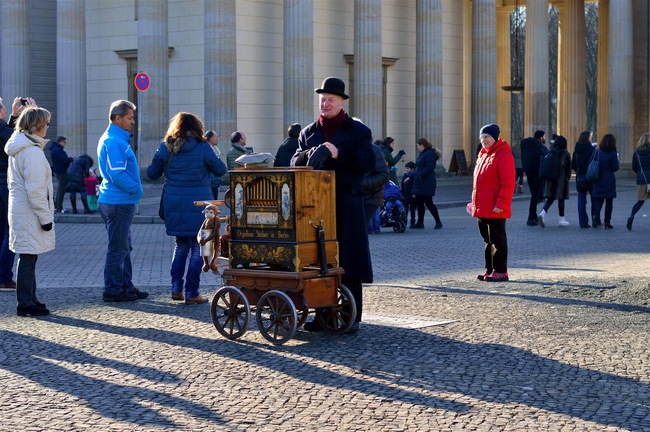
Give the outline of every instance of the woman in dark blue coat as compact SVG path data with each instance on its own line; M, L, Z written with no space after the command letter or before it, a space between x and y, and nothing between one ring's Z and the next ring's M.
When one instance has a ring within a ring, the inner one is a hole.
M576 174L576 189L578 193L577 205L580 228L589 228L589 217L586 208L587 194L592 195L593 186L590 182L582 181L586 176L587 170L592 154L595 150L591 142L592 133L589 130L581 132L578 140L575 145L571 165ZM591 210L590 214L594 214L593 206L594 202L593 197L591 199Z
M637 213L644 204L645 200L650 199L650 192L647 185L650 183L650 133L646 133L641 136L638 144L632 159L632 169L637 174L636 178L637 188L637 201L633 206L630 218L628 218L626 226L628 230L631 230L635 214Z
M205 303L209 300L201 296L199 292L200 277L203 261L200 255L200 248L196 238L204 219L201 208L193 205L194 201L204 200L212 198L211 181L212 175L220 177L226 173L226 166L216 155L204 137L204 129L201 120L193 114L180 112L171 119L165 137L147 170L147 176L153 180L160 178L165 171L167 178L164 193L163 205L165 213L166 235L175 236L175 246L170 273L172 281L172 300L185 300L185 304L196 304ZM189 254L190 255L185 281L183 279ZM186 293L183 297L183 287Z
M417 148L420 153L416 161L416 168L413 175L414 180L413 191L413 195L415 199L417 208L417 222L412 228L420 229L424 228L423 221L425 210L425 206L430 211L436 222L434 229L439 229L443 226L441 222L438 210L432 199L435 194L437 184L435 173L436 164L440 154L424 137L417 141Z
M600 143L595 157L599 162L599 174L598 179L594 184L592 195L594 202L594 215L592 215L592 224L595 229L600 225L600 213L604 201L605 204L604 223L604 229L612 229L611 220L613 205L613 200L616 196L616 179L614 174L619 168L619 163L615 137L611 134L606 134L602 139Z

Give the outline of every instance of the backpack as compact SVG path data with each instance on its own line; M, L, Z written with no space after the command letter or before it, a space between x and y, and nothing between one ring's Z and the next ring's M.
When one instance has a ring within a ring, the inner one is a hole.
M560 151L552 150L548 153L541 159L540 164L539 175L541 179L546 180L557 180L560 176L561 161L560 160Z

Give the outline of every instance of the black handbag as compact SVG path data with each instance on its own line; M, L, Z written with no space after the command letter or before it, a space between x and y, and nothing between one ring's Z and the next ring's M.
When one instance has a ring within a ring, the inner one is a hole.
M163 187L160 200L159 207L158 216L159 214L160 219L165 220L164 204L163 204L166 187L166 185L168 178L168 172L172 157L175 153L171 152L166 164L165 173L165 182L163 185Z
M587 168L586 179L593 183L597 181L599 176L599 151L598 149L593 152ZM598 157L594 159L594 155Z

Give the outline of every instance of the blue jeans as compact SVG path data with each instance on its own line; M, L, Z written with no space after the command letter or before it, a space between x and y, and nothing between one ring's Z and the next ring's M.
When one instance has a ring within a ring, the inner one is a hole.
M368 232L371 233L376 233L380 232L380 212L379 208L376 208L372 215L368 224Z
M394 216L393 211L393 207L397 208L398 215L404 211L404 207L403 203L399 200L395 200L397 201L387 201L385 205L386 214L387 214L389 218L393 218Z
M192 298L199 295L200 276L203 264L203 260L200 254L200 248L199 244L194 236L175 236L175 247L172 260L170 273L172 280L172 292L183 292L183 278L189 254L189 263L185 277L185 298Z
M0 283L6 283L13 280L13 270L15 255L9 248L9 236L8 213L8 198L9 192L7 186L0 186L0 258Z
M578 193L577 206L579 220L579 224L582 228L589 224L589 215L595 214L594 207L594 201L591 197L591 210L588 214L586 210L587 202L587 194L591 195L591 190L577 189Z
M104 295L117 295L135 290L132 280L132 265L130 253L133 250L131 232L131 227L135 212L135 204L130 204L112 205L99 203L99 208L101 216L105 224L108 236L108 241L104 271Z

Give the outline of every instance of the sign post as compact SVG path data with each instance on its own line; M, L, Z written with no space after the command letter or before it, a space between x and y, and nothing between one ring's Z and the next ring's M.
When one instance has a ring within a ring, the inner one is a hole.
M150 86L151 82L150 78L148 74L144 72L140 72L136 74L134 80L134 84L138 91L138 103L137 108L140 109L140 114L142 107L142 100L141 93L145 92ZM141 157L141 150L142 130L140 126L140 120L137 123L138 130L137 139L137 154L136 154L138 166L140 171L142 170ZM139 214L139 204L136 207L136 213ZM141 119L141 113L140 116Z

